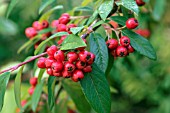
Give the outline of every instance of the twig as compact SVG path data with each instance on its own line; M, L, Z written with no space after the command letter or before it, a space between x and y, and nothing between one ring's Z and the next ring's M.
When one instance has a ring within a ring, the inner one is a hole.
M47 54L46 52L41 54L40 54L32 57L28 60L17 65L9 68L5 70L1 71L0 70L0 74L4 73L5 72L11 71L11 72L17 69L21 66L26 64L34 60L43 56Z
M89 15L85 16L71 16L70 18L71 20L78 19L82 19L89 18L91 16Z

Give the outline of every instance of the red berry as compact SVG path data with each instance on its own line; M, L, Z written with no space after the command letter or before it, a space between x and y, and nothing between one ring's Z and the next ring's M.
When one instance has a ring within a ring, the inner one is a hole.
M57 77L61 77L62 75L62 73L60 72L54 72L53 70L53 75Z
M65 17L70 18L70 15L68 13L64 13L60 16L67 16Z
M118 41L115 39L109 39L106 43L107 47L110 49L116 49L118 46Z
M31 96L34 92L35 87L33 86L29 88L28 92Z
M57 27L57 32L66 32L67 30L67 26L64 24L59 24Z
M117 57L116 52L117 51L113 50L112 49L111 54L113 57Z
M53 72L52 68L46 68L47 74L51 75L52 76L53 76Z
M37 65L39 68L46 68L45 62L46 60L46 58L42 57L38 60Z
M78 56L76 52L71 52L67 53L67 56L68 62L72 63L78 59Z
M122 36L120 39L120 44L123 46L129 46L130 42L130 39L126 36Z
M61 24L65 24L65 25L71 20L66 16L61 16L59 19L59 23Z
M84 72L88 73L92 71L92 69L91 65L89 65L84 68L83 69Z
M37 35L37 32L35 28L31 27L27 28L26 27L25 33L28 38L32 38Z
M95 58L95 55L94 54L89 52L90 53L90 57L91 58L87 59L87 63L90 65L94 62Z
M142 0L136 0L136 4L139 6L141 6L145 5L145 2Z
M43 36L42 40L44 40L49 37L51 36L51 32L47 32L47 33L42 34L42 38Z
M53 72L59 72L63 70L63 63L61 62L53 62L51 67L52 67Z
M48 21L44 20L41 22L41 24L43 29L48 27L49 25Z
M74 82L78 82L80 80L84 78L84 75L82 71L80 70L75 70L73 73L72 79Z
M76 50L82 51L87 47L78 47L80 48L76 48ZM86 39L83 39L83 40L87 45L87 43Z
M120 57L124 57L127 56L128 52L126 48L123 46L118 46L116 50L116 55Z
M57 28L58 24L59 26L59 21L57 20L53 20L51 24L51 25L53 28Z
M133 47L130 45L127 47L128 53L133 53L135 51Z
M32 27L39 31L40 30L44 29L43 28L40 22L39 21L35 21L34 23L33 21Z
M51 59L47 58L45 62L46 68L51 68L52 63L56 61L53 59Z
M36 86L37 84L37 79L38 81L37 77L30 78L30 81L29 81L32 86Z
M58 50L57 46L53 45L47 49L47 52L48 56L54 56L55 52Z
M83 50L85 51L80 51L78 55L79 55L79 57L80 61L87 62L86 57L91 57L89 53L90 52Z
M72 73L70 73L66 70L64 70L62 71L62 75L64 78L68 78L72 76Z
M63 35L63 37L62 35L60 39L63 40L68 37L66 36L68 35Z
M57 43L58 45L62 44L63 40L60 39Z
M133 18L131 18L127 20L126 23L126 27L129 29L134 29L138 26L138 22L137 19Z
M76 68L75 65L69 62L66 62L64 66L64 70L68 72L68 73L72 73L75 69Z
M142 36L147 38L148 37L150 36L150 31L147 29L138 29L134 31L136 32L136 33Z
M70 34L72 34L72 31L71 33L70 29L78 26L74 24L70 24L68 25L67 26L67 32Z
M77 69L83 69L86 65L86 63L79 60L79 61L76 62L76 65Z
M27 102L27 100L22 100L21 102L21 106L24 107Z
M60 62L64 61L65 58L64 53L64 52L60 50L59 50L55 52L54 57L57 61L62 61Z

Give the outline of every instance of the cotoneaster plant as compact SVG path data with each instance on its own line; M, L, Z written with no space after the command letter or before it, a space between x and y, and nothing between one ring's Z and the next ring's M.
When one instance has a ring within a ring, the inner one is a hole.
M0 71L1 92L0 107L0 111L2 108L5 91L11 72L20 68L16 77L14 87L16 103L18 107L17 112L23 112L27 110L37 112L44 108L42 106L47 103L50 111L54 111L61 101L59 95L65 91L68 93L74 102L77 109L73 110L67 104L68 112L74 111L76 110L83 113L88 113L92 109L98 113L110 113L111 105L110 87L106 78L114 64L114 60L120 57L128 57L129 54L135 52L145 56L153 60L156 60L156 53L149 41L140 35L141 31L139 33L140 23L138 20L139 6L145 5L145 2L141 0L108 0L103 2L94 1L91 8L89 15L81 15L84 9L88 10L88 5L77 8L80 13L79 14L75 13L76 9L71 12L61 14L60 17L53 20L48 19L51 17L54 10L62 8L62 6L57 6L41 15L40 19L34 21L31 26L25 29L25 34L29 41L20 48L18 52L19 53L24 50L30 50L30 45L35 47L34 55L36 56L29 57L23 62L13 67ZM39 67L39 72L37 76L29 79L31 86L28 91L30 97L25 99L21 103L21 91L20 87L21 83L21 76L24 66L30 62L34 62L35 65L32 69L34 73ZM82 108L81 104L88 108ZM49 3L51 2L42 2L42 4ZM42 76L45 72L47 76ZM151 33L145 33L147 36ZM44 86L47 85L47 88ZM41 11L42 7L40 7Z

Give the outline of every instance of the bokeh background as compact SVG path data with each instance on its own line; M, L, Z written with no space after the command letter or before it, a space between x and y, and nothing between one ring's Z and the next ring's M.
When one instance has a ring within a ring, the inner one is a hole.
M155 61L153 61L136 53L131 55L126 58L119 58L115 60L114 65L108 77L109 83L111 84L112 98L112 113L170 113L170 48L170 0L150 0L145 7L140 8L141 12L138 18L140 22L140 28L146 29L150 30L151 34L148 38L152 44L156 51L158 59ZM24 35L24 31L26 27L31 26L32 22L39 19L38 18L42 15L38 15L38 9L40 5L40 0L20 0L20 1L13 10L8 19L5 19L6 12L9 4L10 0L0 0L0 70L22 61L28 56L33 55L34 47L33 47L27 52L23 52L17 55L17 50L29 39ZM4 106L2 113L11 113L15 112L16 106L14 98L13 85L13 80L16 73L12 74L5 97L5 101ZM49 6L46 10L50 9L53 5L60 4L64 6L64 10L58 10L52 15L51 19L59 17L60 14L64 12L69 11L80 4L81 4L82 0L56 0L55 4ZM29 86L27 78L31 76L29 71L27 71L31 69L31 63L26 70L23 79L24 84L22 86L22 98L27 97L27 90Z

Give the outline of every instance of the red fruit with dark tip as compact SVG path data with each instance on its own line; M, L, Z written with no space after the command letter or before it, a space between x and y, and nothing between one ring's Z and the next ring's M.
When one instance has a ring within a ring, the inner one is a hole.
M34 92L35 87L33 86L29 88L28 91L28 92L30 95L31 96Z
M25 34L28 38L32 38L37 35L37 32L35 28L31 27L25 29Z
M53 62L51 67L54 73L55 72L59 72L63 70L63 63L61 62Z
M66 25L70 20L71 19L66 16L61 16L59 19L59 23L61 24L65 24Z
M47 58L45 62L46 68L51 68L53 62L55 62L55 60Z
M72 79L74 82L78 82L80 80L84 78L84 75L82 71L80 70L75 70L73 73Z
M51 27L56 28L57 28L58 24L59 26L59 21L57 20L53 20L51 24Z
M133 18L129 18L126 22L126 27L129 29L134 29L138 26L138 22L137 19Z
M53 76L60 77L62 76L62 73L60 72L54 72L53 70Z
M116 55L120 57L124 57L127 56L128 52L126 48L127 47L122 46L118 46L116 50Z
M90 57L87 61L87 62L89 65L93 64L93 63L95 59L95 55L93 53L89 52L90 53Z
M86 64L86 63L79 60L79 61L76 62L76 65L77 69L81 69L85 68Z
M38 81L37 77L30 78L30 81L29 81L32 86L36 86L37 84L37 79Z
M54 56L55 52L58 50L57 46L53 45L47 49L47 52L48 56Z
M34 23L33 21L32 27L39 31L40 30L44 29L43 28L40 22L39 21L35 21Z
M44 20L41 22L41 24L43 29L48 27L49 25L48 21Z
M53 72L52 68L46 68L47 74L51 75L52 76L53 76Z
M88 51L87 51L83 50L85 51L80 51L78 55L79 55L79 57L80 61L87 62L86 57L91 57L91 56Z
M106 43L107 47L110 49L116 49L118 46L118 41L115 39L109 39Z
M64 24L60 24L58 25L56 30L58 31L56 32L66 32L67 30L67 26Z
M88 73L92 71L92 69L91 65L89 65L84 68L83 69L84 72Z
M78 59L78 56L76 52L71 52L67 53L67 58L68 62L72 63Z
M130 45L127 47L128 53L133 53L135 51L133 47Z
M130 42L130 39L126 36L122 36L120 39L120 44L123 46L127 46L125 47L129 46Z
M136 4L139 6L141 6L145 5L145 2L142 0L136 0Z
M68 72L68 73L72 73L75 69L76 68L75 65L69 62L66 62L64 66L64 70Z
M70 18L70 15L68 13L64 13L60 16L67 16L65 17Z
M78 47L80 48L76 48L76 50L82 51L87 47ZM87 40L85 39L82 40L87 44Z
M63 51L59 50L55 52L54 57L56 60L61 62L64 61L65 58L64 53Z
M46 65L45 64L46 58L42 57L40 58L39 59L37 63L37 66L40 68L46 68Z
M66 70L63 70L62 73L62 77L67 78L71 77L72 75L72 73L70 73Z

